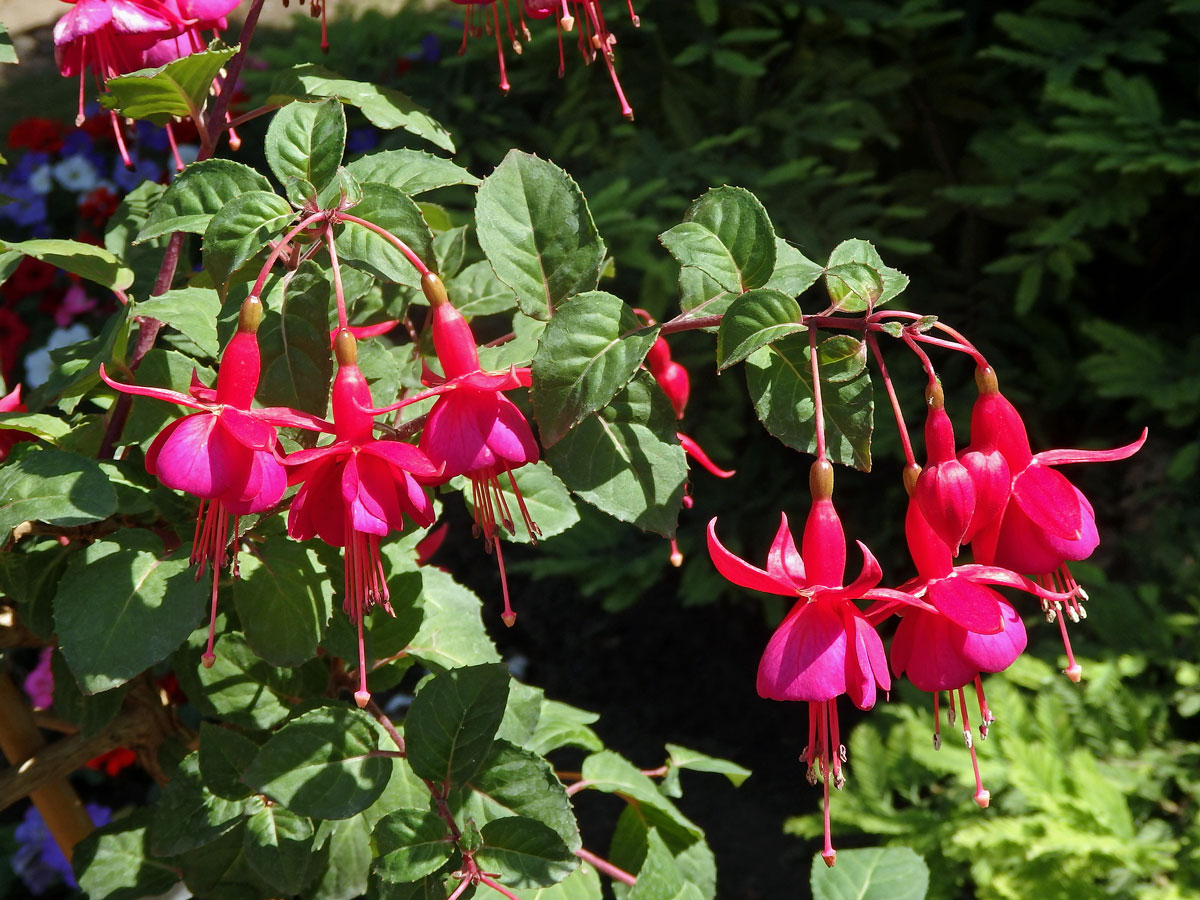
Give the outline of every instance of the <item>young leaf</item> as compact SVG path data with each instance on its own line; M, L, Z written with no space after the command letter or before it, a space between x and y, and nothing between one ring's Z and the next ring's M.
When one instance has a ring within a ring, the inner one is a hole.
M839 304L839 298L834 294L847 289L838 285L839 281L846 285L857 300L865 300L867 294L876 291L875 277L863 271L864 267L873 271L878 278L878 294L869 305L879 306L895 298L908 286L909 278L904 273L885 265L875 248L870 242L859 239L850 239L839 244L831 254L826 267L827 285L834 303ZM859 269L842 269L847 277L830 280L828 271L856 263ZM853 312L861 311L867 307L860 307L852 300L847 304L843 299L840 308Z
M747 359L746 372L749 392L759 419L771 434L790 447L805 453L816 453L813 395L808 336L791 336L757 351ZM827 448L831 460L867 471L871 470L870 441L873 425L873 396L870 376L865 367L865 348L861 342L847 335L837 335L820 343L818 359L820 365Z
M40 521L48 524L65 526L80 525L105 519L117 511L116 495L108 478L93 460L71 453L41 446L28 445L13 453L6 465L0 469L0 535L6 537L13 528L25 521Z
M774 271L776 261L775 234L767 213L755 196L743 188L724 186L711 189L695 201L685 214L683 223L660 235L660 240L682 266L695 266L727 290L736 293L765 285Z
M849 262L826 268L825 275L827 292L835 308L847 312L862 312L873 308L878 302L883 290L882 277L876 268L860 262Z
M579 866L579 860L554 830L536 820L515 816L492 820L482 827L483 846L476 854L477 861L484 870L498 873L501 883L520 888L538 887L561 882Z
M203 234L213 216L241 194L251 192L271 192L272 188L267 178L245 164L223 159L209 159L188 165L167 188L137 235L136 243L177 231Z
M286 200L273 193L262 191L249 191L233 199L212 217L204 233L203 246L203 267L220 293L224 293L230 276L244 265L273 238L282 234L297 215Z
M448 670L458 667L499 661L499 656L482 623L480 615L481 602L478 596L453 580L450 575L433 567L423 567L421 571L422 589L417 603L423 614L420 628L409 644L408 653L423 664L435 670Z
M728 760L711 757L688 748L668 743L666 747L669 755L669 765L674 768L722 774L726 776L735 787L740 786L751 774L750 770Z
M318 191L324 188L334 177L344 154L346 135L345 115L341 102L332 99L314 103L302 102L289 103L277 112L271 122L267 132L265 151L268 164L280 183L286 186L292 177L306 182Z
M91 694L117 687L173 652L202 619L210 590L192 576L186 546L166 554L160 539L149 531L130 529L117 532L108 539L91 544L73 559L58 586L54 604L55 626L65 658L84 691Z
M814 900L924 900L929 884L929 870L923 859L908 847L854 849L838 851L836 867L828 868L819 854L814 855L811 869L810 884Z
M362 186L362 200L347 212L376 224L400 239L428 266L436 266L432 233L419 208L409 197L390 185L366 183ZM340 258L382 279L416 288L420 288L420 275L408 258L387 239L358 223L348 222L342 225L334 240Z
M555 471L573 493L615 518L666 536L674 534L687 476L687 464L676 435L676 416L665 396L648 373L640 373L603 409L588 416L547 452Z
M774 271L764 287L773 288L792 297L796 297L815 283L820 278L824 271L821 265L808 259L796 248L781 238L776 238L776 261Z
M476 204L478 240L497 276L515 291L520 309L528 316L546 320L569 297L596 288L606 250L580 189L566 173L551 162L513 149L478 189Z
M134 273L109 251L91 244L70 240L46 238L17 242L0 240L0 249L23 253L115 291L122 291L133 285Z
M435 676L423 684L413 701L405 721L408 761L417 776L441 784L459 785L473 776L487 758L504 712L510 677L506 669L500 664L486 664L464 668L453 669Z
M615 752L606 750L589 756L584 760L581 773L584 781L588 782L586 789L618 794L660 814L665 825L682 837L694 840L703 838L703 832L680 812L676 806L660 792L654 782L627 760Z
M314 827L309 819L277 806L266 805L247 820L243 841L243 850L247 864L264 881L286 896L297 895L307 882L312 854Z
M127 118L144 119L161 126L167 124L172 117L191 118L198 122L214 79L236 51L237 47L222 47L189 54L158 68L143 69L108 79L100 99L103 105Z
M317 818L349 818L370 806L384 790L391 772L391 760L370 755L378 746L378 736L372 721L360 710L343 707L327 706L312 710L292 720L272 736L263 746L244 775L247 784L296 813Z
M787 335L806 330L801 320L802 313L799 306L791 296L773 289L762 288L748 291L737 297L730 305L723 316L718 334L717 353L718 368L722 370L743 360L755 351Z
M372 870L381 880L392 884L413 882L437 871L454 855L455 847L449 839L449 831L445 822L435 813L426 809L401 808L390 813L378 822L372 834L378 853Z
M410 196L450 185L478 186L482 181L464 168L449 160L426 152L409 149L396 149L379 151L362 157L348 164L347 169L361 183L372 182L386 184Z
M531 397L543 446L552 446L588 415L604 407L632 379L658 335L658 327L646 327L629 306L616 296L601 290L576 295L561 305L546 327L533 362L533 386Z
M313 549L293 541L271 540L259 546L257 553L244 555L241 562L241 578L234 581L234 600L247 641L260 657L275 667L300 665L315 655L332 613L333 586Z

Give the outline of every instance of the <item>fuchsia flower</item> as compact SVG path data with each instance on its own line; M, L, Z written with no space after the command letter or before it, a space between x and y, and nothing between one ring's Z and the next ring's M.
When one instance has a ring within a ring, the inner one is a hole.
M393 615L379 549L379 538L404 527L405 515L422 528L433 522L433 505L416 479L435 480L441 471L419 448L396 441L374 439L370 389L357 364L356 342L348 328L340 332L334 344L339 366L332 389L334 443L290 454L284 461L289 468L288 482L302 484L288 515L288 534L297 541L316 536L332 546L345 547L344 609L358 630L359 656L359 689L354 696L360 708L369 701L362 616L376 603Z
M236 538L238 517L267 510L278 503L287 485L286 474L276 455L276 425L318 430L327 425L323 420L286 408L251 409L262 366L256 334L262 315L262 306L257 297L250 297L242 304L237 331L223 352L215 390L205 387L194 373L188 395L168 389L121 384L112 380L101 364L100 377L111 387L123 393L150 397L199 410L170 423L153 441L146 454L146 469L166 486L201 498L191 563L198 565L197 578L203 575L207 563L213 563L214 575L209 642L203 658L206 666L213 664L218 570L226 564L232 515L232 534ZM232 574L237 575L236 551L232 560Z
M6 460L14 445L20 442L36 440L35 436L27 432L11 429L0 429L0 462ZM17 412L27 412L26 408L21 399L22 386L18 384L6 395L0 398L0 413Z
M715 567L729 582L763 592L800 598L770 639L759 665L756 688L763 698L809 702L809 741L802 757L807 763L809 783L815 783L819 773L824 782L825 828L824 861L832 866L836 856L830 837L828 784L831 778L839 789L845 783L841 765L846 753L840 741L835 698L845 693L860 710L873 707L879 689L891 689L887 663L880 637L854 601L872 599L929 609L928 605L914 595L877 587L883 571L865 544L857 542L864 559L860 574L849 586L843 586L846 557L845 533L832 502L833 468L826 460L816 460L810 474L813 501L804 530L801 552L797 551L785 514L768 555L766 571L751 565L722 547L715 534L715 517L708 526L708 548Z
M976 502L975 490L970 471L955 456L953 426L945 410L941 386L935 383L926 390L927 403L929 407L925 427L927 462L917 480L914 496L925 518L938 536L957 554L973 515Z

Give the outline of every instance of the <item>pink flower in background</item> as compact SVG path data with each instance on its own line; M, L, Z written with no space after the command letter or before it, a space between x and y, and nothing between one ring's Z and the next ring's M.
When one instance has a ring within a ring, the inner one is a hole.
M35 436L27 432L14 429L0 429L0 462L6 460L14 445L20 442L37 440ZM11 392L0 398L0 413L25 412L26 408L21 399L22 386L18 384Z
M52 707L54 698L54 680L51 667L53 647L45 647L39 652L38 661L35 667L25 678L22 684L23 689L30 700L34 710L47 710Z

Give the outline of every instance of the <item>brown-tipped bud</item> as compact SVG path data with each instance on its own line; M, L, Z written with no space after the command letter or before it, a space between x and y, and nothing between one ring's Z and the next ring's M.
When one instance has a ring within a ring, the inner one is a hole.
M826 460L817 459L811 466L809 478L810 492L814 500L831 499L834 485L834 472L832 464Z
M256 333L262 320L263 308L261 300L256 296L251 295L245 299L240 307L237 330L241 333Z
M944 409L944 392L941 385L937 380L927 385L925 389L925 398L928 407L934 409Z
M990 395L999 393L998 382L995 371L989 366L977 368L975 374L975 378L978 390L980 394L988 394Z
M349 366L357 364L357 343L352 333L347 329L343 328L337 333L334 343L334 352L339 366Z
M427 299L432 307L439 307L449 302L448 294L443 282L437 274L429 272L422 276L422 289Z
M922 470L918 464L913 463L906 466L903 472L903 481L907 494L911 496L913 493Z

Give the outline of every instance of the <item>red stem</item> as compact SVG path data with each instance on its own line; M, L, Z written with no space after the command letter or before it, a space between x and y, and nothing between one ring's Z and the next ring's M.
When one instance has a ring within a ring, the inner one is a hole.
M334 237L331 225L327 221L325 229L325 235L333 276L333 280L339 325L339 329L348 329L348 318L339 261L335 247Z
M867 332L865 339L872 352L878 366L890 401L900 437L907 466L915 466L916 464L911 442L896 392L879 348L876 336L873 332Z
M813 386L815 435L816 441L817 459L823 461L827 460L822 397L820 381L817 342L817 329L809 328L810 363Z
M637 883L636 877L623 869L581 847L575 851L576 855L599 871L620 882L632 886Z
M390 242L401 251L422 276L431 274L429 269L415 252L403 241L380 226L372 222L344 212L339 212L337 215L339 220L357 224L375 232Z

